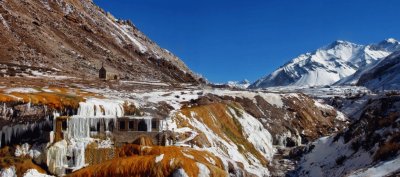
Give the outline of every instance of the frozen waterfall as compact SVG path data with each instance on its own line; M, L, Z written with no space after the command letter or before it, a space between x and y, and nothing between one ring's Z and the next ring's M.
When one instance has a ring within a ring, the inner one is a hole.
M124 102L123 101L115 100L103 99L91 98L86 100L86 102L81 102L79 105L78 112L76 116L73 117L94 118L101 118L110 117L108 118L122 117L124 114L123 104Z
M77 170L85 166L85 150L88 144L92 143L91 133L99 131L100 124L103 124L106 132L114 128L109 125L115 125L117 117L124 117L124 111L123 107L124 101L106 99L90 98L84 102L80 102L77 114L72 116L67 119L67 128L64 132L64 140L58 142L49 149L47 155L47 163L51 172L60 175L65 174L65 169L68 168L73 170ZM55 127L53 131L56 131Z

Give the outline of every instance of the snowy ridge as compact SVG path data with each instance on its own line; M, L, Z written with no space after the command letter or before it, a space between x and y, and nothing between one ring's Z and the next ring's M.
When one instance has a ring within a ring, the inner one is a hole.
M383 58L400 49L400 43L394 39L390 38L377 44L365 45L360 45L345 41L338 40L311 53L303 54L287 63L272 73L260 79L251 85L250 88L261 88L279 86L312 86L331 85L347 77L351 76L358 71L361 72L373 65ZM348 81L342 83L354 82L360 77L359 74L353 78L347 78Z
M372 90L396 90L400 89L400 76L399 72L400 66L400 51L394 53L382 60L381 61L364 72L362 74L357 84L365 86Z

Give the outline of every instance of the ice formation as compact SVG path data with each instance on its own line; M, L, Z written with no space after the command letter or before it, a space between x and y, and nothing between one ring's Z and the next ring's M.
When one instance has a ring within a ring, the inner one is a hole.
M84 102L80 102L77 114L72 116L67 119L67 128L64 132L64 140L56 143L50 147L47 153L47 164L51 172L58 175L62 175L65 174L66 167L74 171L82 168L86 166L85 159L85 150L88 144L89 144L95 141L91 137L91 133L98 131L98 125L104 121L105 127L105 131L111 131L112 127L109 125L114 125L118 117L124 116L123 101L105 99L90 98ZM151 119L145 119L149 130L151 130ZM103 148L109 147L109 142Z
M16 172L16 170L14 166L11 166L11 167L3 169L0 170L0 177L17 177Z
M65 170L64 168L67 163L66 154L67 156L67 142L65 139L54 144L48 149L47 154L47 165L50 172L60 175L65 174Z
M123 106L122 106L124 102L120 101L104 99L90 98L85 101L80 103L79 106L77 115L73 117L94 118L103 118L108 117L113 118L118 117L122 117L124 114Z
M18 145L17 144L16 149L14 155L17 157L24 156L28 156L32 158L36 158L40 156L41 154L41 152L39 150L32 148L31 147L28 143L24 143L24 144L20 146Z
M21 135L23 135L29 131L34 132L35 130L39 130L41 131L46 127L51 125L51 122L49 121L41 121L43 122L28 124L18 124L11 126L3 126L0 130L0 147L2 147L2 146L10 143L13 139L14 138L18 139ZM2 144L3 141L6 144ZM4 138L4 139L1 138L5 137Z

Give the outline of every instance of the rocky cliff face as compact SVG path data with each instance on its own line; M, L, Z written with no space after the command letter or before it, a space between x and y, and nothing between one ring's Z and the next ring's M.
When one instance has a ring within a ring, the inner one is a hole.
M178 58L166 50L161 48L149 39L129 21L116 19L110 14L105 12L89 0L1 0L0 5L0 53L0 62L7 63L61 70L71 76L86 77L97 77L97 72L103 62L107 71L122 78L145 81L182 82L199 83L199 78Z

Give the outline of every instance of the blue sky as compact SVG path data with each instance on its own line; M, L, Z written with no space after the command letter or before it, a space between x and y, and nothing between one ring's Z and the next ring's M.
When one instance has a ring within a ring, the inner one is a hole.
M253 81L273 71L291 59L303 53L312 51L322 46L339 39L362 44L375 43L390 37L400 39L400 20L398 12L400 1L396 0L289 0L154 0L94 0L95 3L118 18L129 19L143 32L162 47L169 50L178 56L194 71L201 74L213 82L225 82L231 80L239 80L246 79Z

